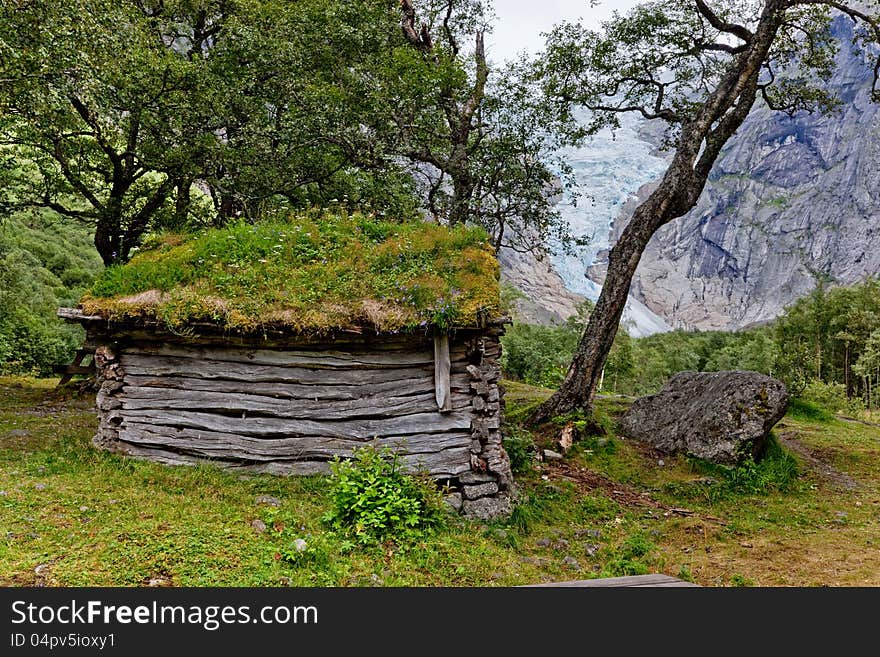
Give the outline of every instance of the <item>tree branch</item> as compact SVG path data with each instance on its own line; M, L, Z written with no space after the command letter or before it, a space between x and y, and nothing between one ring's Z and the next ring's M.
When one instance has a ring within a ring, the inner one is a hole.
M108 157L115 168L123 166L121 157L111 145L107 141L101 132L99 124L90 111L82 101L75 96L71 95L69 100L76 111L85 123L91 127L95 134L96 141L101 149Z
M650 120L657 119L663 119L671 123L681 123L681 117L671 109L665 108L658 111L650 111L646 108L642 106L616 106L587 104L583 106L592 111L600 111L618 113L623 113L638 112L646 119Z
M476 33L475 53L476 71L474 85L471 93L462 111L459 124L459 130L463 132L470 130L471 121L476 110L482 102L485 94L485 89L489 72L485 57L484 40L483 30Z
M56 201L53 201L46 196L42 201L34 202L29 205L48 208L62 215L80 220L92 220L96 218L96 214L92 212L77 210L73 210L64 206L60 203Z
M717 30L734 35L749 44L754 36L750 30L740 25L724 21L716 14L711 9L703 0L694 0L699 13Z
M125 236L124 245L129 249L136 245L137 241L146 229L152 216L165 202L174 184L173 180L170 176L166 176L166 178L156 189L153 194L144 205L132 218L125 232Z
M738 46L731 46L727 44L719 43L711 43L695 42L695 49L702 52L713 51L724 52L730 54L738 54L743 52L748 48L748 44L741 44Z
M447 0L447 10L443 22L443 29L450 46L453 56L457 56L459 52L459 48L449 23L453 10L454 0Z
M416 22L415 9L412 0L400 0L401 10L402 10L401 25L404 36L410 44L423 52L429 52L433 47L433 43L424 23L419 31L416 27Z
M63 153L60 140L54 140L52 149L39 147L49 154L58 164L62 174L71 186L78 192L97 210L102 210L104 206L97 197L73 172L69 162Z

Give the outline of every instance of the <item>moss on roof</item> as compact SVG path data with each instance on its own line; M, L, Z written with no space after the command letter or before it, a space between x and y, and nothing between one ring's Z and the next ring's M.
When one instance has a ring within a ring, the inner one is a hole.
M448 327L477 325L480 317L499 313L498 263L482 229L467 227L450 228L419 222L395 223L338 211L308 211L281 221L268 221L254 225L241 223L193 235L165 234L152 238L128 264L106 268L81 302L84 311L111 320L156 320L175 330L194 322L210 322L230 331L251 332L266 327L279 327L306 334L367 327L382 332L406 330L429 325Z

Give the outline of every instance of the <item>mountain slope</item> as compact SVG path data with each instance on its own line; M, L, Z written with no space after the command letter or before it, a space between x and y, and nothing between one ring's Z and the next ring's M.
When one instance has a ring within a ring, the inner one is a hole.
M840 16L834 22L834 32L841 42L837 71L830 83L844 101L840 113L825 116L804 113L792 118L763 107L756 108L719 158L698 204L689 214L658 231L646 250L633 283L633 295L675 327L709 329L735 329L775 318L788 303L812 290L818 280L846 285L880 273L880 106L870 102L871 77L866 55L852 48L852 22ZM625 205L612 230L612 239L616 239L635 207L634 200ZM603 267L601 263L591 271L594 279L601 280ZM651 189L645 185L637 195L643 199Z

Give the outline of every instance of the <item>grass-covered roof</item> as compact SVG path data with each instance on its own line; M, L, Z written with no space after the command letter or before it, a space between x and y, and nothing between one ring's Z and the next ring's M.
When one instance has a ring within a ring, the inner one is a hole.
M392 223L363 215L332 211L309 211L281 220L252 225L241 223L192 235L164 234L152 238L128 264L106 268L81 302L84 312L114 320L155 320L177 330L195 322L210 322L230 331L251 332L266 327L284 328L299 333L321 333L357 328L371 328L380 332L402 331L430 325L442 327L478 325L480 317L499 313L498 264L482 230L468 227L449 228L421 222Z

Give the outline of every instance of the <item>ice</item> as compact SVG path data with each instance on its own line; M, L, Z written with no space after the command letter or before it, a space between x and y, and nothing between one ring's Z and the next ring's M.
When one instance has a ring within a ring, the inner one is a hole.
M560 203L560 210L569 227L573 237L590 239L586 246L573 246L574 253L566 254L555 243L551 260L567 288L595 301L599 294L599 286L587 277L587 268L595 262L598 252L609 247L609 232L612 222L619 214L623 205L643 184L659 178L668 166L665 160L652 154L652 145L640 138L637 132L639 121L635 117L621 116L621 127L615 131L603 130L582 147L565 149L561 153L572 168L580 197L575 204L569 194L565 195ZM631 335L640 336L671 330L669 325L637 299L629 297L623 321Z

